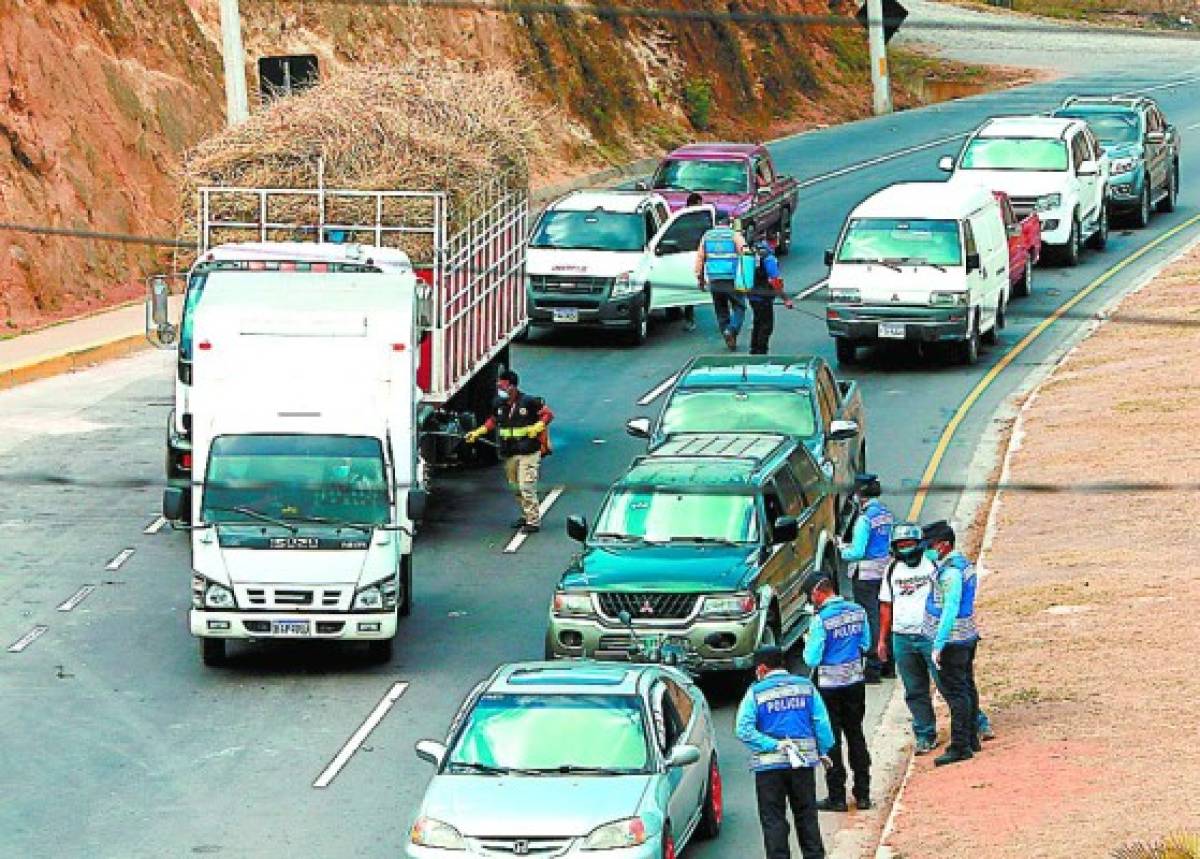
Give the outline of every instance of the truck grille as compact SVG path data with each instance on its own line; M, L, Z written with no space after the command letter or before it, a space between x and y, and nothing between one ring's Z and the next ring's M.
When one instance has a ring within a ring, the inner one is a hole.
M614 279L609 277L565 276L545 275L530 275L530 285L535 292L572 295L599 295L604 293L612 286Z
M1010 201L1014 210L1018 217L1023 218L1036 210L1037 196L1010 196Z
M598 595L601 612L609 618L616 619L622 611L627 612L633 620L678 620L691 616L699 598L693 594L600 592Z
M348 589L333 587L307 587L291 585L281 586L247 586L239 589L237 596L240 604L248 608L265 610L294 609L317 611L334 611L348 609L348 605L342 605L349 595Z
M474 845L482 855L507 856L524 856L553 857L561 855L569 849L572 839L568 838L513 838L505 837L503 838L485 838L473 839Z

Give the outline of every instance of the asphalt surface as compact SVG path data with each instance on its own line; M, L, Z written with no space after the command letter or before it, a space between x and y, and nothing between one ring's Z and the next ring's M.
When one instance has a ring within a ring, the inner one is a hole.
M151 353L0 394L0 643L7 647L39 624L48 629L22 651L0 653L0 856L398 856L430 772L410 751L418 738L440 737L464 694L499 662L541 657L548 596L574 550L562 527L568 512L594 513L604 488L641 448L622 431L626 417L655 411L635 403L692 355L723 348L707 309L693 335L663 322L637 351L580 331L539 337L515 353L527 390L546 396L556 412L555 455L545 465L545 487L566 487L540 533L514 554L503 554L514 512L498 471L447 474L440 481L430 520L417 541L415 614L403 622L394 660L387 666L369 666L360 651L347 647L239 646L223 670L204 669L187 628L189 558L184 533L142 533L156 518L161 489L163 433L171 395L171 355ZM1037 269L1033 297L1013 303L1008 329L976 368L947 367L903 347L874 355L846 374L860 381L869 411L871 467L884 477L888 501L904 512L931 450L962 397L1021 335L1117 261L1197 212L1200 157L1185 130L1181 206L1142 231L1115 231L1106 253L1087 252L1079 269ZM1074 91L1120 92L1149 87L1181 129L1200 123L1194 68L1173 64L1035 86L826 130L772 145L781 169L807 180L969 130L989 114L1043 111ZM794 250L783 268L791 292L824 278L821 255L854 203L894 181L937 178L936 159L958 147L953 140L809 184L802 193ZM1112 298L1196 232L1189 229L1116 275L1029 348L981 399L949 450L939 477L958 481L998 404ZM758 855L759 833L744 754L730 733L736 688L714 689L727 798L726 829L719 841L689 849L690 858ZM819 292L790 314L780 310L773 352L832 355ZM328 788L310 786L397 681L409 684L391 710ZM958 492L933 492L924 518L949 514ZM56 610L86 585L95 586L70 611ZM871 689L873 713L891 686Z

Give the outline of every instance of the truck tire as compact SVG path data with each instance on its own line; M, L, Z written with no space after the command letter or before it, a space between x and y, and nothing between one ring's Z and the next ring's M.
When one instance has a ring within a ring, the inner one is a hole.
M1166 194L1158 204L1158 211L1164 213L1174 212L1176 208L1179 180L1179 168L1177 161L1172 164L1168 177Z
M992 328L987 332L982 335L982 341L990 346L995 345L998 341L999 331L1003 329L1005 325L1005 301L1002 295L996 313L996 318Z
M1015 287L1014 295L1018 297L1028 297L1032 292L1033 267L1034 267L1033 261L1031 256L1027 256L1022 277Z
M226 657L226 640L221 638L199 638L202 663L209 667L215 667L224 664Z
M851 365L856 363L857 358L857 345L854 341L847 338L835 338L836 357L839 365Z
M792 237L792 213L789 207L784 207L781 212L781 217L779 227L779 232L780 238L775 252L777 257L785 257L790 254Z
M960 364L972 366L978 363L980 350L979 315L977 311L969 334L965 340L955 344L956 359Z
M377 664L386 664L392 660L394 649L394 638L370 641L368 643L368 656L371 662Z
M1107 245L1109 236L1109 219L1107 203L1102 202L1096 231L1089 237L1088 246L1095 250L1101 251L1105 249Z
M398 608L399 617L409 617L412 611L413 599L412 582L413 584L412 555L406 555L401 559L400 580L402 595Z
M650 311L650 295L647 289L644 304L636 305L631 309L631 322L627 337L627 341L630 346L635 348L641 346L646 340L648 335Z
M1148 173L1143 180L1143 189L1139 201L1137 209L1133 212L1133 222L1136 227L1141 228L1147 227L1151 219L1152 206L1151 205L1151 183Z
M1068 267L1078 266L1081 254L1081 226L1078 211L1075 211L1072 216L1072 229L1067 243L1060 250L1062 263Z

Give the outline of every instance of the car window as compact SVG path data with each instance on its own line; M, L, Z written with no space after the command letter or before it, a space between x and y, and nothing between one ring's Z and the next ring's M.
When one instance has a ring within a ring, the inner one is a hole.
M1006 227L1015 223L1017 220L1010 201L1006 198L1000 200L1000 206L1003 220Z
M977 254L978 250L972 228L969 221L964 221L962 224L965 252L966 255Z
M772 184L774 179L773 173L770 165L764 157L760 156L755 158L755 171L757 182L759 186L767 186Z
M713 227L713 217L710 210L703 210L684 214L679 216L664 233L661 241L671 241L677 243L681 251L688 252L697 250L704 233Z
M1085 161L1090 159L1090 154L1082 133L1076 133L1072 138L1070 142L1074 164L1073 165L1074 169L1078 170L1079 166Z
M768 529L772 528L776 520L785 514L785 509L777 486L773 481L764 488L763 502L765 515Z
M679 713L668 694L667 686L665 681L660 680L656 682L652 692L652 709L655 737L661 751L666 754L678 743L683 733L683 724Z
M656 234L661 227L652 208L647 208L644 212L644 217L646 222L645 233L647 237L651 237Z
M804 510L807 505L800 486L786 466L777 473L773 482L779 494L786 515L797 516Z
M655 206L659 228L669 220L670 214L669 210L663 203L656 203Z
M1147 129L1152 132L1157 131L1162 131L1164 124L1160 113L1155 108L1149 108L1146 113L1147 119Z
M676 710L685 730L693 718L694 706L693 701L688 691L675 682L669 679L664 680L667 695Z
M822 425L827 427L834 418L837 412L836 396L832 379L828 378L828 371L824 371L817 387L818 399L824 420Z
M815 464L802 448L798 448L789 461L790 470L799 485L804 496L806 507L814 505L826 493L822 488L825 478L818 470Z

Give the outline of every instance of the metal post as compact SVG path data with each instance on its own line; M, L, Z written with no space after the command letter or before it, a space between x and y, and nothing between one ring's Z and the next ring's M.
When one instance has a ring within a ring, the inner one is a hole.
M873 109L876 116L892 112L892 104L890 90L890 77L887 62L883 15L883 0L866 0L869 49L873 90Z
M220 0L220 11L224 73L227 104L227 122L230 127L246 120L249 114L244 51L241 32L241 26L238 0Z

